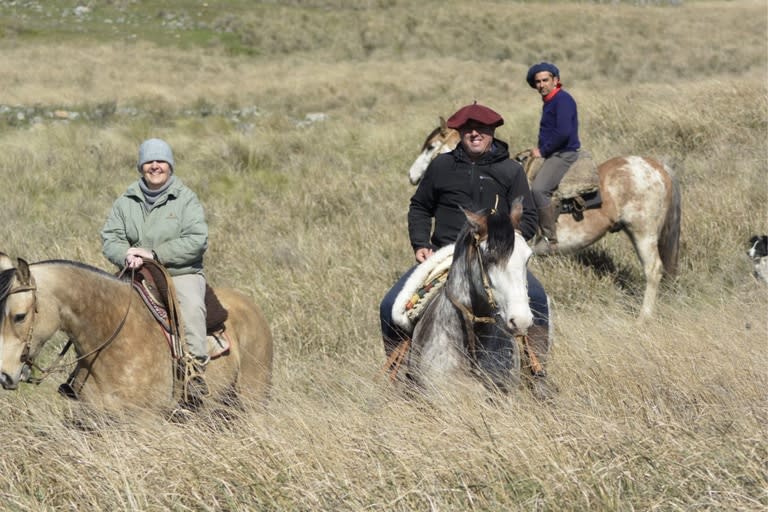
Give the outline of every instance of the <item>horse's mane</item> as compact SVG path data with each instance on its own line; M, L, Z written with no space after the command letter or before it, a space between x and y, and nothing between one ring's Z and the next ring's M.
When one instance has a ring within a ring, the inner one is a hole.
M11 286L13 282L16 270L16 268L10 268L0 272L0 311L5 310L5 303L8 297L11 290ZM0 321L2 321L2 316L0 316Z
M489 253L501 259L507 258L514 249L515 239L516 234L508 215L495 211L488 216L488 243Z
M115 275L97 267L81 262L70 260L52 259L50 260L46 260L33 263L30 265L42 265L46 264L53 265L61 265L70 266L92 272L96 273L104 277L108 277L114 279L119 279Z
M473 232L472 225L468 222L466 222L459 232L456 239L453 259L455 262L462 259L464 254L467 252L472 243L471 237L473 236Z

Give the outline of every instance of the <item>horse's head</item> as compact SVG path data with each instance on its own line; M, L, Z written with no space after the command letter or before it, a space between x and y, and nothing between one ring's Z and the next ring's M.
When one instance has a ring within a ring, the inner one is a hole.
M503 328L515 335L524 335L533 322L533 316L529 306L527 279L527 267L532 251L518 231L522 214L522 199L518 198L513 203L509 217L493 212L488 215L480 215L466 212L473 236L480 240L480 259L481 271L487 274L488 295L497 315L503 322Z
M460 138L458 131L447 127L446 121L440 116L440 125L431 132L427 137L422 147L421 152L411 166L409 170L409 178L412 185L417 185L422 178L429 164L440 154L450 152L458 145Z
M27 262L19 258L17 267L13 267L8 257L0 252L0 323L0 383L4 389L17 389L19 382L28 379L30 369L27 363L31 347L36 309L36 288L34 279L31 274Z
M522 215L522 200L518 199L514 203L509 217L493 212L489 215L466 212L468 235L475 240L474 245L467 244L464 254L473 285L470 294L472 313L475 317L472 342L476 346L470 346L469 351L473 353L476 364L498 389L507 389L515 385L517 377L511 370L519 365L519 353L514 337L525 335L533 322L533 316L529 306L527 284L527 264L532 252L521 235L516 232Z

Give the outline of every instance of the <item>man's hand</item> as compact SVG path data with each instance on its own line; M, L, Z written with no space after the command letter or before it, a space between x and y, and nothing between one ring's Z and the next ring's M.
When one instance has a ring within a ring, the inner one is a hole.
M426 248L420 248L415 251L415 255L417 262L421 263L433 255L434 252L433 249L424 247Z

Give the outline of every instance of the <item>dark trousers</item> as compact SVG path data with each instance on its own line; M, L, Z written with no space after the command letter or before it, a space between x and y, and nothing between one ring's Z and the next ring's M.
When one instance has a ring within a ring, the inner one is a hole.
M410 276L416 269L418 265L406 271L387 293L380 304L380 320L382 333L388 353L404 339L408 338L410 333L405 332L394 324L392 318L392 313L394 302ZM527 273L529 302L533 315L535 325L549 325L549 312L546 293L542 285L529 270Z

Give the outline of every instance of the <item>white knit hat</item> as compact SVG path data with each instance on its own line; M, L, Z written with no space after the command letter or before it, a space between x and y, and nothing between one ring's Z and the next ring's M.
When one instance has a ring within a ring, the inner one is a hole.
M141 172L143 164L154 161L163 161L169 163L172 172L175 166L173 154L170 146L165 141L156 138L152 138L144 141L140 146L139 150L137 167L139 172Z

